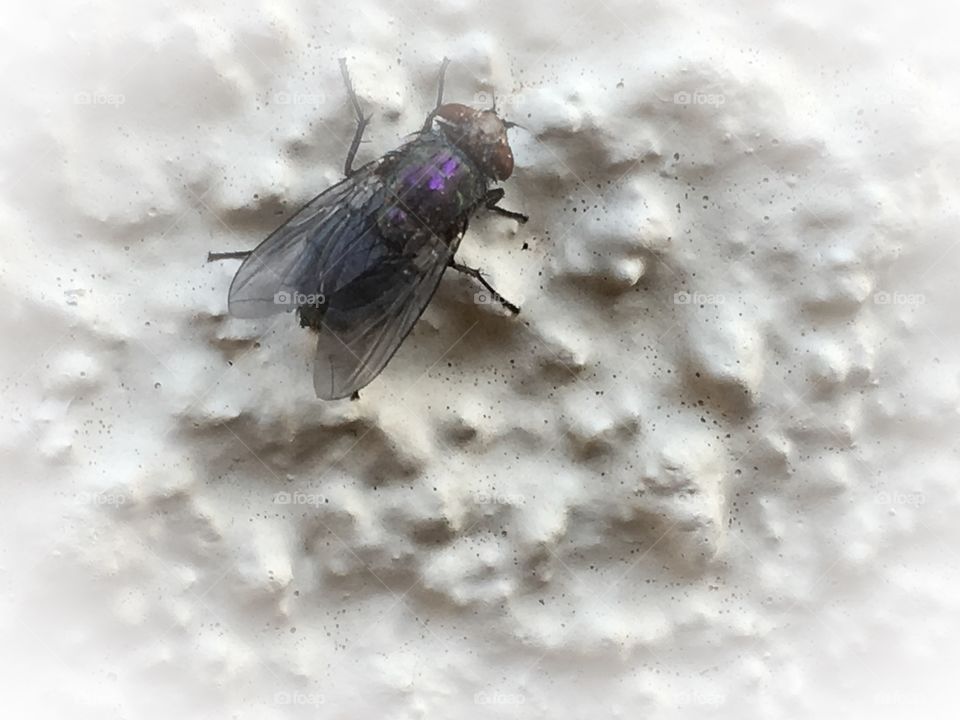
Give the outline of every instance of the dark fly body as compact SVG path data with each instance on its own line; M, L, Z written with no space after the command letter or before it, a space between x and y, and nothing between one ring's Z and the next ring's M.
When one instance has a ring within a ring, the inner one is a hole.
M442 101L445 60L441 69L437 105L412 141L355 170L351 167L369 117L364 117L342 59L341 69L357 119L357 130L345 161L345 179L315 197L251 252L210 253L210 259L244 258L229 290L229 313L240 318L261 318L296 308L301 324L319 333L313 375L317 397L328 400L354 395L381 372L424 310L449 266L481 282L492 297L514 313L520 310L499 295L477 269L458 264L454 257L472 215L484 207L524 223L528 218L497 206L505 191L490 186L511 176L514 163L506 132L513 124L500 119L494 110L481 110Z

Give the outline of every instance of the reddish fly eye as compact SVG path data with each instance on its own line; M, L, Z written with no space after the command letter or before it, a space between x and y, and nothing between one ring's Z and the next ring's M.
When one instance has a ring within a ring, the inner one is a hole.
M436 111L436 116L441 118L452 124L461 125L471 119L476 115L477 111L465 105L456 103L450 103L440 106Z
M460 147L483 168L484 172L498 180L505 180L513 173L514 159L506 137L504 124L493 111L480 111L460 103L449 103L438 107L434 115L454 129L451 140Z
M494 171L494 176L499 180L505 180L509 178L513 171L514 167L514 159L510 148L504 139L496 148L491 157Z

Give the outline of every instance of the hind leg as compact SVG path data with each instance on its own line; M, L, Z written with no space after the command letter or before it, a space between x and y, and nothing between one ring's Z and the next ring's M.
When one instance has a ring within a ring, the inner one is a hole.
M251 254L252 251L232 251L230 252L208 252L207 262L234 259L244 259Z

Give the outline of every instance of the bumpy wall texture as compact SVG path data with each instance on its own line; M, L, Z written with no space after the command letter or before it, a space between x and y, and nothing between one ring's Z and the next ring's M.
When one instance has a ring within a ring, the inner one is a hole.
M957 409L957 67L951 19L921 7L878 9L875 3L493 2L255 2L204 7L177 0L151 4L53 5L19 10L3 26L2 291L3 636L6 717L111 718L380 718L945 717L958 652ZM338 179L353 127L336 60L347 56L360 99L373 118L360 161L397 146L430 111L439 60L451 57L446 97L480 107L496 98L501 114L524 125L510 132L518 166L503 204L532 216L525 227L492 215L475 219L459 253L523 308L514 319L452 272L386 371L353 402L317 402L311 384L312 338L288 315L257 323L228 317L225 297L236 263L206 264L206 251L250 249L300 205Z

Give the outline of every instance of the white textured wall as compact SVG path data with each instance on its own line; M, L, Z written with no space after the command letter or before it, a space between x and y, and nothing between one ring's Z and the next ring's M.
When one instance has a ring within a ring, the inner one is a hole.
M2 715L12 718L651 718L952 717L960 603L958 578L958 136L956 18L928 3L812 2L307 2L303 0L208 4L168 2L36 3L8 10L0 29L0 232L3 349L0 353ZM518 319L474 301L475 285L452 273L386 372L354 402L317 402L310 383L311 337L289 316L257 323L226 316L226 292L237 263L205 264L206 251L250 248L307 199L337 180L353 127L335 60L346 54L363 105L375 115L362 160L397 146L430 109L439 59L449 54L448 99L486 105L494 89L504 115L527 126L512 133L518 166L504 204L532 216L526 227L492 216L475 221L460 253L524 307Z

